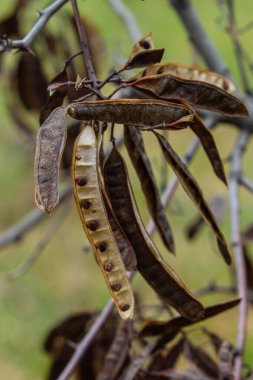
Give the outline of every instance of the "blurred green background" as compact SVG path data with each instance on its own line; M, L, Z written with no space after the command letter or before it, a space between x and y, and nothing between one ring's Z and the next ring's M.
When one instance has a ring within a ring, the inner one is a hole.
M12 282L6 280L4 275L27 259L50 224L54 222L57 211L28 233L22 241L2 249L0 260L1 275L0 282L0 342L1 378L17 380L44 379L50 361L42 348L43 340L49 330L59 321L69 314L77 311L101 309L107 302L109 295L92 254L83 252L83 246L86 240L73 201L54 239L47 246L39 260L25 276ZM33 182L33 149L29 150L8 115L4 98L12 96L10 83L5 79L5 75L15 60L15 52L4 54L2 65L0 103L1 120L0 137L1 144L0 155L0 186L1 192L0 215L0 227L1 231L10 226L34 207ZM178 189L168 212L176 240L177 254L175 258L168 254L156 238L156 241L162 253L193 291L213 282L223 285L228 284L232 271L226 267L216 250L215 242L209 229L205 228L196 241L189 243L185 238L184 232L186 227L196 214L196 210L182 190ZM186 34L176 16L166 0L125 0L125 4L132 10L143 34L152 32L156 47L165 47L164 61L174 61L187 64L194 63L204 67L202 62L191 47ZM79 1L82 14L88 17L99 29L105 45L105 53L102 68L105 73L128 55L131 49L132 43L126 29L105 0L85 0ZM240 79L231 41L224 29L224 21L214 0L195 0L193 3L203 23L221 55L227 64L236 82L240 84ZM218 193L227 198L227 190L214 176L210 166L201 148L190 167L202 187L207 199ZM224 338L233 341L236 333L237 314L234 310L205 323L209 328L221 334ZM236 128L221 125L213 132L222 158L228 158L237 136ZM253 8L252 0L235 1L238 25L242 27L252 20ZM253 198L244 190L240 191L242 224L243 228L252 222ZM148 134L145 138L151 156L158 182L160 183L162 157L152 136ZM23 29L24 35L30 28L36 19L36 9L43 9L48 3L44 1L33 1L23 15L19 16L24 18ZM181 155L193 138L189 130L170 134L171 143ZM137 199L144 220L149 221L145 202L137 179L127 159ZM143 299L150 303L155 299L153 292L137 275L134 281L134 289L142 289ZM253 326L249 319L247 339L246 362L250 363L253 355ZM249 29L241 38L244 46L253 60L253 30ZM252 144L251 142L244 157L244 171L251 178L252 158ZM64 28L60 12L49 22L48 27L68 33ZM232 298L232 296L211 295L201 298L205 305ZM10 1L1 5L1 18L5 17L11 10L14 3ZM228 240L230 236L229 215L227 210L222 228ZM39 123L30 115L36 130ZM71 11L70 3L63 7ZM225 167L228 174L229 165L226 160ZM253 83L251 74L249 82ZM250 309L251 319L253 314Z

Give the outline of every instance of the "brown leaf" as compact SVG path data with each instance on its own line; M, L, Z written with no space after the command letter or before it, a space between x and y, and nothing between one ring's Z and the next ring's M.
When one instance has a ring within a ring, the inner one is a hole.
M129 331L129 327L128 323L122 322L118 327L115 334L114 338L108 351L106 354L101 370L95 380L112 380L117 379L120 372L128 356L129 346L129 338L130 340Z
M191 321L184 317L180 316L172 319L167 322L160 321L156 321L148 322L142 329L140 333L141 336L156 336L173 333L174 332L179 332L182 328L190 326L198 322L199 321ZM223 303L217 304L213 306L206 307L204 310L204 316L200 319L202 321L215 316L234 307L238 305L241 299L236 299Z
M210 131L206 127L203 123L200 117L196 114L195 113L195 118L193 123L189 124L189 126L192 130L198 137L200 140L202 145L213 168L214 172L217 176L223 183L227 185L227 182L225 174L223 165L213 137Z
M179 129L186 128L193 119L194 115L193 111L184 105L151 99L120 99L114 100L106 100L88 101L70 104L67 110L68 114L75 119L88 121L93 120L122 124L135 124L136 127L155 126L160 125L160 129Z
M43 105L46 101L47 97L47 82L44 74L39 60L35 55L27 54L22 54L20 59L18 63L16 76L17 78L17 85L19 96L25 107L29 110L35 110L39 111Z
M154 65L147 68L143 71L135 76L134 79L138 79L142 77L152 76L156 75L167 74L177 76L187 80L193 80L202 82L209 83L216 86L229 93L234 93L236 89L234 83L225 77L218 74L219 73L209 71L198 67L194 67L181 64L177 63L170 62L164 64Z
M161 100L183 100L193 106L206 109L228 115L233 116L248 116L248 111L244 103L237 97L209 83L202 82L195 80L189 80L172 75L167 74L165 75L158 75L145 77L133 82L127 81L126 85L133 87Z
M194 363L203 373L215 379L218 379L219 375L219 371L217 365L209 355L202 349L194 345L187 339L185 339L184 344L184 351L188 359Z
M63 70L58 74L57 74L55 78L51 80L50 84L49 82L48 90L53 91L54 91L48 98L46 102L41 110L40 115L40 124L42 125L47 118L55 108L62 106L64 99L68 92L68 87L67 83L68 79L67 71L65 66Z
M112 150L105 163L104 168L104 175L105 187L114 212L117 219L133 247L137 256L137 268L148 283L160 297L166 306L172 306L176 308L178 312L190 319L199 319L202 314L202 306L191 294L176 274L163 260L154 244L147 233L144 227L134 200L125 165L123 159L114 145Z
M226 203L224 198L220 196L214 196L209 203L210 208L212 211L217 221L220 222L222 214L224 213L225 206L225 202ZM188 239L194 239L200 231L200 230L205 223L205 222L202 216L198 215L189 225L186 230L186 235Z
M210 340L211 343L214 348L215 352L218 354L219 351L223 342L223 339L221 338L216 334L212 332L205 328L202 328L202 331L207 335Z
M155 64L160 62L162 58L164 51L164 49L154 49L154 46L151 34L148 34L137 41L133 47L129 58L127 62L124 66L124 70L128 70L136 68L140 68Z
M184 337L180 339L177 342L167 350L164 352L162 351L155 355L150 364L148 368L149 371L155 371L172 368L176 365L178 359L183 350L184 344Z
M205 220L210 226L215 234L216 234L218 247L227 264L231 264L231 258L227 246L226 242L223 235L218 226L214 216L204 198L201 190L198 184L184 163L176 153L166 139L161 135L154 131L154 135L155 134L159 142L163 152L165 158L177 176L182 186L195 205L197 206L202 216Z
M246 245L244 243L243 245L243 256L245 264L246 273L246 277L247 287L249 291L253 291L253 263L249 253Z
M59 170L62 155L66 140L67 131L66 131L65 108L59 107L54 110L45 121L38 132L35 155L34 174L35 198L38 207L50 214L57 204L59 200L58 188Z
M175 251L174 241L170 225L168 223L164 207L160 198L159 191L155 182L155 179L150 161L145 150L144 143L141 134L132 126L125 125L124 130L124 142L133 165L139 178L143 191L145 195L148 207L164 243L169 250L174 253Z

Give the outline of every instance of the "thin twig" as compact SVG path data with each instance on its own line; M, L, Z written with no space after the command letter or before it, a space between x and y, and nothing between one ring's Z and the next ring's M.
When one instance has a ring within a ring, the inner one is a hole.
M69 209L70 204L69 202L70 198L68 198L66 202L62 205L62 208L57 216L49 226L40 240L37 244L34 250L30 256L26 261L16 268L7 273L4 277L9 281L13 281L22 276L33 266L38 259L42 253L44 249L55 235L62 223L67 214L67 209Z
M33 26L26 36L19 40L1 39L0 42L0 52L8 51L14 49L19 49L29 51L31 51L31 45L33 41L46 24L51 17L69 0L57 0L53 2L53 3L43 10L39 11L39 18Z
M80 17L80 14L78 9L77 0L71 0L71 2L76 23L80 39L82 52L83 52L84 62L85 64L88 77L90 79L93 81L93 85L96 89L97 85L97 80L94 69L90 52L88 45L87 37L85 31L84 25Z
M243 355L245 343L247 319L247 292L246 271L243 253L240 229L240 216L239 193L239 184L241 173L241 157L246 147L246 145L249 139L249 135L247 131L242 131L240 134L231 157L231 169L229 183L229 191L231 222L231 237L235 263L237 286L237 293L241 301L239 306L238 323L236 345L236 349L239 354L235 359L235 376L234 380L241 380L241 375L243 363Z
M243 52L242 47L237 35L236 24L234 4L234 0L227 0L228 14L228 29L229 35L233 44L234 51L238 66L239 72L240 77L241 75L241 80L243 87L244 91L247 93L251 93L251 89L249 87L249 80L247 76L245 64L243 58Z
M140 30L137 22L134 15L126 6L123 2L122 0L108 0L108 1L111 5L113 9L123 21L128 31L128 33L131 37L133 41L134 41L138 40L141 36L142 34Z
M189 38L201 56L204 60L208 68L221 74L228 77L230 76L229 71L227 67L218 52L214 44L207 34L195 10L191 4L190 0L170 0L171 5L173 6L181 20L183 25L186 30L188 34Z
M253 182L246 178L241 176L239 179L239 181L240 185L244 186L246 189L253 193Z
M48 217L48 214L42 211L36 207L30 211L21 219L13 225L4 231L0 232L0 248L4 247L14 242L18 242L22 239L23 235L36 226L36 225L47 217ZM61 203L72 194L72 188L71 184L67 184L60 192L60 203Z

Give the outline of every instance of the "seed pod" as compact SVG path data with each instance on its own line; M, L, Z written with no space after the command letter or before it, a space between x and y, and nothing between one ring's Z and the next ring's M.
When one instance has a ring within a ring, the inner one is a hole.
M111 123L126 124L134 124L137 126L155 126L166 123L168 129L181 129L187 127L194 117L194 112L185 105L165 101L150 99L120 99L114 100L87 101L78 103L72 103L67 110L68 114L72 117L79 120L97 120Z
M39 208L48 213L52 211L59 201L58 186L59 170L62 154L65 146L67 134L66 130L65 113L65 108L59 107L52 112L45 121L39 130L37 139L35 156L34 173L35 200Z
M123 262L120 255L119 250L109 223L100 186L98 172L98 153L96 137L92 126L87 124L77 139L74 151L72 171L74 195L80 218L82 222L84 230L96 256L99 265L120 315L124 319L131 318L133 314L134 304L134 300L131 287L129 283Z
M121 226L132 245L137 255L137 268L148 283L158 295L166 306L173 306L181 314L187 318L195 321L203 316L203 308L200 302L196 299L192 295L174 271L165 263L153 242L148 235L142 222L136 205L134 200L125 165L123 159L114 145L113 149L106 161L104 167L104 178L106 190L108 195L114 212Z

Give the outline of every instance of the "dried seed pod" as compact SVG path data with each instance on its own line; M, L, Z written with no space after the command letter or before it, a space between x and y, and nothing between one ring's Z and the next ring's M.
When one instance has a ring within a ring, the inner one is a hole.
M175 101L175 100L182 100L190 104L190 105L232 116L248 116L248 111L244 103L239 98L212 84L196 80L190 80L170 74L160 74L162 75L147 76L131 82L128 80L125 85L133 87L148 94L149 96L163 100Z
M203 313L203 308L199 301L195 299L174 271L165 263L157 249L147 233L144 227L134 200L125 165L123 159L114 145L113 149L107 159L104 166L104 178L106 190L114 212L121 226L132 245L137 255L137 268L148 283L159 296L165 305L172 306L177 309L179 313L192 320L196 320L202 317Z
M141 68L158 63L161 61L164 51L164 49L154 49L154 45L153 40L151 34L148 34L143 37L136 42L133 47L128 60L124 66L124 70L128 70L136 68Z
M35 200L39 208L48 213L52 211L59 201L58 186L59 170L62 154L65 146L67 134L65 116L65 108L59 107L52 112L45 121L39 130L37 138L35 157L34 172Z
M111 293L120 315L124 319L131 318L133 314L134 304L134 300L131 287L129 283L123 262L110 225L104 204L102 192L100 186L98 172L98 153L96 137L92 125L86 125L77 139L74 151L72 171L74 195L79 214L86 234L92 247L108 287Z
M162 75L168 74L175 75L187 80L194 80L212 84L224 90L229 93L234 93L236 89L234 83L225 77L215 72L212 72L198 67L194 67L172 62L170 62L163 64L151 65L133 78L137 79L148 76L159 75L164 74Z
M194 118L194 113L190 108L185 105L173 103L165 101L150 99L120 99L114 100L87 101L83 102L70 104L67 110L68 114L72 117L79 120L97 120L111 123L128 124L134 124L137 126L153 126L162 125L166 123L167 129L181 129L186 127Z
M173 236L171 228L167 219L165 210L159 195L159 191L156 184L154 175L150 161L145 150L144 143L140 132L132 126L125 125L124 130L124 141L130 158L138 176L145 196L150 213L157 227L159 233L166 247L173 253L175 253L175 248Z

